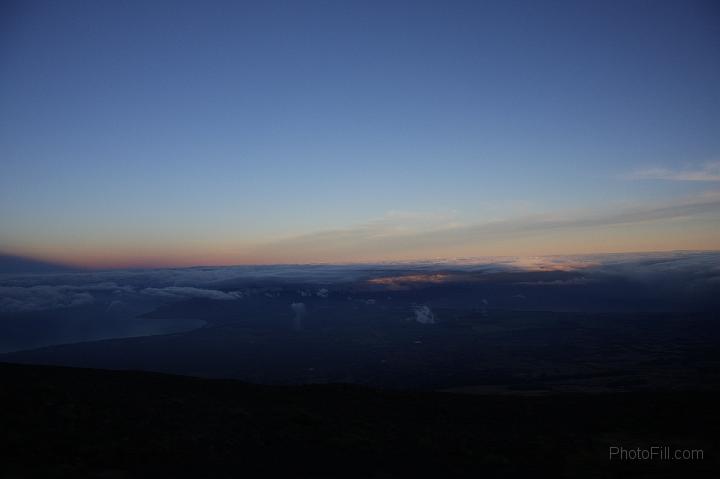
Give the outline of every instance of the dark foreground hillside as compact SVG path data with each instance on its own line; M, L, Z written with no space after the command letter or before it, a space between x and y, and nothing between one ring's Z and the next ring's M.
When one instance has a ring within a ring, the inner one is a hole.
M250 385L230 380L212 380L147 373L0 364L0 449L4 458L0 464L1 477L269 477L273 473L283 473L282 477L505 477L509 476L604 477L718 477L720 442L719 392L675 392L532 396L481 396L440 393L389 392L342 385L279 387ZM703 450L703 460L608 461L610 445L631 449L656 445Z

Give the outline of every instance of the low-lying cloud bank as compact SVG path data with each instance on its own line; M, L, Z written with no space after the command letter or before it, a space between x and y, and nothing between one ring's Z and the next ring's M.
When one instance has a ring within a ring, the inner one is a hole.
M86 305L94 302L95 298L93 293L101 292L117 295L134 292L134 287L121 285L114 282L107 282L99 283L91 282L83 285L53 284L42 284L30 286L8 286L0 285L0 312L23 312L50 309L55 309Z
M303 297L329 298L333 289L359 285L388 290L440 285L451 282L483 282L489 286L498 281L528 288L591 287L598 284L618 284L626 282L642 286L649 291L663 291L670 295L704 294L720 296L720 252L665 252L659 253L490 258L470 258L416 262L340 265L295 265L139 270L27 275L5 275L0 277L0 312L13 313L83 306L98 301L108 304L119 300L129 302L140 300L160 303L197 298L209 300L235 301L244 299L257 284L287 285L298 294L298 302ZM513 292L516 297L528 297L528 290ZM527 280L529 272L542 275ZM566 275L552 278L552 274ZM422 318L432 317L421 313Z
M33 287L0 287L0 311L5 312L22 312L38 310L62 308L85 305L93 302L94 298L91 293L79 291L71 287L61 286L38 285Z

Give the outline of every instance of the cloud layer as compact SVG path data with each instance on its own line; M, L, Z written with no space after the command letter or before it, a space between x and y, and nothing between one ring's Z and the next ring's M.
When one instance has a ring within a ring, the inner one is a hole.
M108 309L113 304L143 302L149 306L195 298L222 301L239 301L263 291L275 291L285 285L300 301L311 300L328 301L337 296L332 294L337 288L351 288L361 284L366 289L405 290L434 285L469 282L510 281L528 287L581 287L630 281L636 284L646 284L650 290L667 290L669 295L701 291L710 292L720 289L720 252L664 252L657 253L516 257L490 257L451 259L419 262L406 262L336 265L293 265L258 267L239 266L233 267L146 270L6 276L0 277L0 312L12 313L75 307L97 303ZM432 318L431 310L417 309L418 320ZM530 280L524 279L527 273L555 274Z

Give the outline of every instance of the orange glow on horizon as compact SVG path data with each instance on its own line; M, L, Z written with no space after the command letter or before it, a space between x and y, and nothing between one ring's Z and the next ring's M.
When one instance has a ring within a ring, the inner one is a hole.
M560 270L588 266L585 258L577 264L547 261L548 256L564 257L611 253L645 253L683 250L688 251L720 251L720 238L712 223L688 224L679 221L677 224L649 223L587 229L572 229L520 235L482 236L459 243L454 238L429 246L413 235L381 241L373 239L364 242L333 237L308 240L304 237L252 242L228 238L222 241L203 240L166 242L156 241L86 241L82 243L54 242L49 246L39 240L3 249L5 253L86 269L169 268L178 267L244 265L299 264L347 264L441 260L453 261L458 258L511 260L516 266L524 269Z

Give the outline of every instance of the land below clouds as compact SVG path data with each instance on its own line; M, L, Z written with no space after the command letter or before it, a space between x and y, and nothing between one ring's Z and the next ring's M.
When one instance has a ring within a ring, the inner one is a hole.
M715 388L720 385L719 256L716 252L540 259L531 267L510 263L439 263L390 265L239 267L11 276L1 279L5 311L0 316L0 327L5 348L25 349L0 356L10 362L121 369L137 369L274 384L349 383L396 389L460 389L486 392L537 394L567 391L608 391ZM139 337L93 341L116 336L143 336Z

